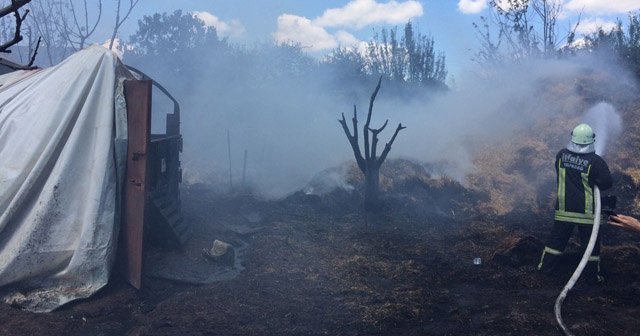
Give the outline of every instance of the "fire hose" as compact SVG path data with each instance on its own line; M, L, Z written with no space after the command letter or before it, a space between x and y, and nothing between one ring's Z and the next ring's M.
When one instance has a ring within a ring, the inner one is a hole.
M554 310L556 319L560 327L566 336L574 336L568 328L564 325L561 314L561 308L567 294L573 287L581 275L591 255L597 239L600 224L601 204L599 187L595 186L594 189L594 195L596 207L594 216L595 216L592 230L588 244L580 261L575 271L557 298L555 304Z

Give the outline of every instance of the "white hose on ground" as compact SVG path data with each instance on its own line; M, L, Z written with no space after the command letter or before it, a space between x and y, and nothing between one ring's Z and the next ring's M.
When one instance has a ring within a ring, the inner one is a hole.
M559 325L566 336L573 336L569 329L564 325L561 314L561 307L565 299L567 294L575 284L579 278L587 263L589 258L591 255L597 239L600 222L601 205L600 198L600 191L596 185L594 188L594 197L596 205L594 216L595 216L591 236L582 258L576 269L556 300L554 310L556 319Z

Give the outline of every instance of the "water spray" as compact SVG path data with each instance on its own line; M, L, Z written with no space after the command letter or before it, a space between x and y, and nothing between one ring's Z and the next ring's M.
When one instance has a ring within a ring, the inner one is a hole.
M583 117L583 122L589 124L593 129L596 135L595 150L598 155L603 156L607 147L607 143L611 140L615 139L620 133L622 129L622 118L617 113L614 107L610 104L606 102L599 102L588 110Z

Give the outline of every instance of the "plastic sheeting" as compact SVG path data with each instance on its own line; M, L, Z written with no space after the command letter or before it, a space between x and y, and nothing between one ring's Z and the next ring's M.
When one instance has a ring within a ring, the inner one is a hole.
M112 51L98 46L92 46L73 55L57 66L41 70L15 72L0 77L0 289L5 301L38 312L50 311L72 300L90 296L107 283L115 254L120 210L119 194L126 158L126 113L121 81L129 74Z

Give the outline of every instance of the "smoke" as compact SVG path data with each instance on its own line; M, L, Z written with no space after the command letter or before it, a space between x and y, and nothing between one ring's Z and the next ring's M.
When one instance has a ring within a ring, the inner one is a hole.
M200 182L228 186L230 166L234 186L238 186L244 174L247 183L266 196L281 197L305 187L318 172L354 159L350 146L337 120L344 113L350 126L354 103L357 107L360 137L368 106L369 97L376 83L364 89L350 86L348 81L341 82L331 71L320 71L312 66L301 66L297 76L272 74L283 60L266 56L259 60L218 59L214 70L202 71L193 77L188 95L182 97L184 148L184 178L187 183ZM434 163L445 168L443 173L462 182L473 171L475 151L483 146L513 142L524 134L535 134L540 120L553 119L578 120L584 107L582 82L594 74L607 73L616 79L611 86L595 88L590 96L605 97L625 91L619 88L629 83L620 71L595 58L523 62L507 64L482 72L467 72L456 79L457 87L445 92L435 93L424 90L409 96L401 94L384 80L375 104L371 126L378 129L388 118L390 124L380 135L379 153L399 122L408 127L398 135L388 158L399 157ZM619 132L620 121L611 105L603 102L593 107L587 115L597 132L597 143L603 146ZM326 179L331 185L344 186L345 182L334 174ZM229 162L228 151L230 145L232 154ZM231 143L226 142L228 130ZM247 150L246 165L243 153Z
M327 88L325 84L329 79L314 71L312 66L300 68L301 73L290 76L289 68L282 70L281 55L264 52L261 59L226 59L216 68L224 68L216 72L217 76L204 76L193 79L198 84L186 98L183 122L185 173L185 182L190 183L199 182L229 186L229 168L231 172L234 188L242 183L243 170L248 185L268 197L281 197L304 187L316 173L350 159L350 149L337 120L342 112L348 113L351 105L341 100L336 88ZM245 149L247 153L246 166L244 159ZM228 153L229 146L231 150L231 162ZM229 73L220 72L230 68ZM227 131L230 136L227 142Z
M622 130L622 119L613 106L606 102L599 102L588 110L583 117L583 122L590 125L596 135L596 140L594 144L597 154L604 155L607 149L607 144L618 137Z
M504 64L488 73L470 72L458 80L459 87L434 97L418 97L410 101L383 96L378 109L378 122L388 118L401 121L409 127L399 135L392 153L396 156L409 157L424 161L436 161L447 164L446 174L462 182L474 168L473 159L478 149L488 145L520 142L524 136L547 141L542 135L549 132L547 125L553 122L539 122L556 120L563 121L576 119L584 109L584 79L600 73L608 73L615 78L627 78L615 68L595 58L522 62L515 64ZM599 104L593 109L596 115L604 114L608 124L597 123L603 136L598 135L598 141L605 144L607 134L610 138L615 135L615 117L607 117L616 113L608 104ZM617 87L598 87L588 95L597 96L611 96L615 92L625 92ZM544 125L545 129L535 130Z

